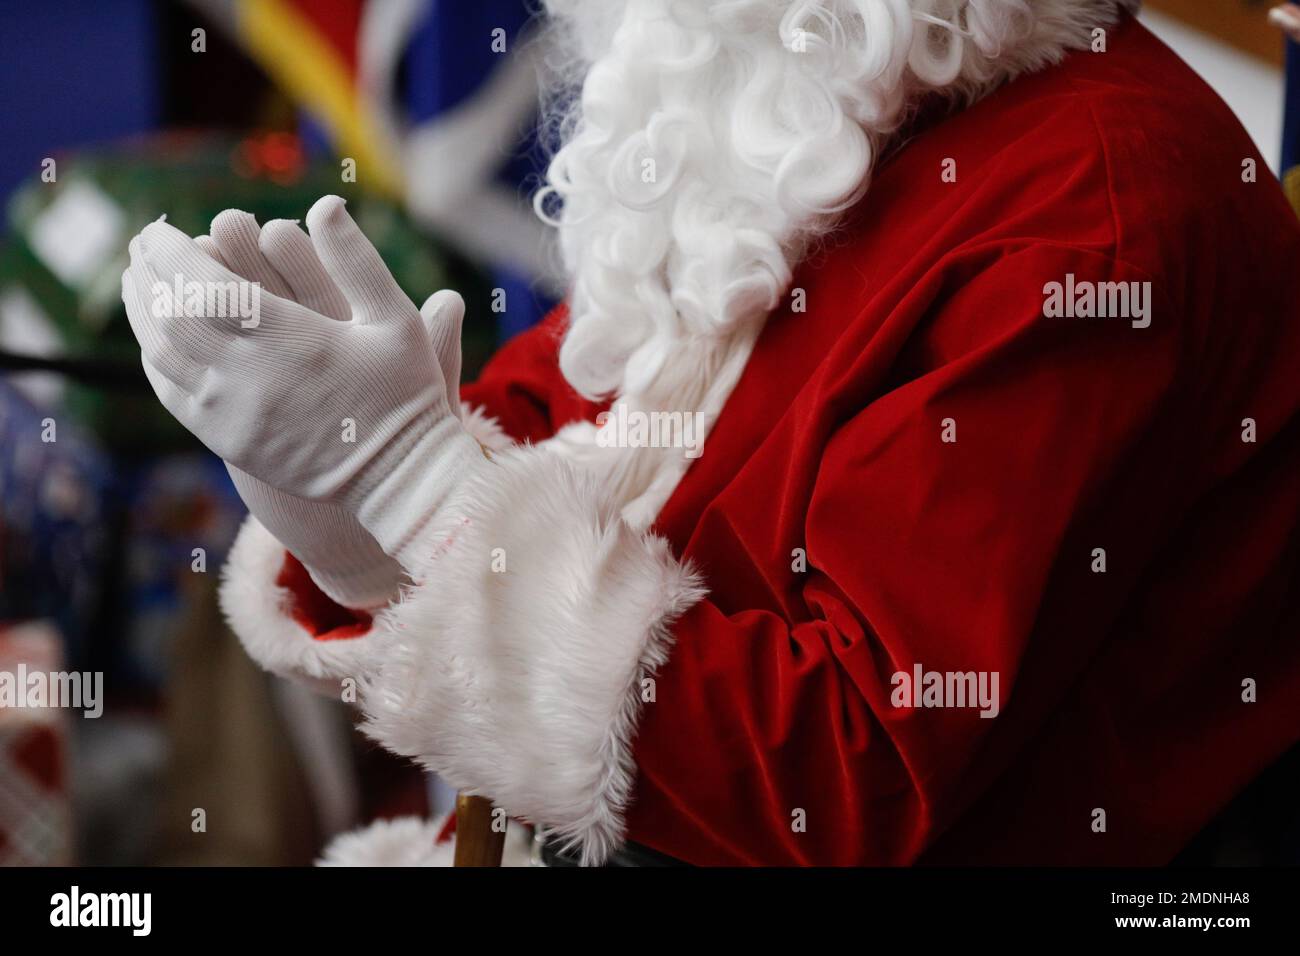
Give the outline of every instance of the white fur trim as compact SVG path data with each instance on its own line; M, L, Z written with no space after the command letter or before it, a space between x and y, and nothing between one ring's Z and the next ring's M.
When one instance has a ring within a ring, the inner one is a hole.
M672 621L703 596L697 576L673 557L664 539L631 530L604 489L560 457L539 447L519 446L499 453L469 476L418 539L420 559L411 570L415 581L385 623L393 629L360 695L367 733L394 752L414 758L459 790L487 796L510 814L544 825L566 846L581 846L583 863L601 862L619 843L634 773L631 744L641 705L641 679L666 659Z
M285 547L250 514L238 534L222 573L220 605L234 631L251 657L270 672L304 683L321 692L337 696L341 678L359 678L377 640L374 624L370 633L353 638L318 641L293 619L287 609L291 599L290 591L275 584L286 554ZM380 611L376 621L386 612Z
M337 837L327 846L316 865L324 867L408 867L453 866L455 835L440 843L436 841L453 810L433 820L407 817L379 821ZM507 830L501 865L505 867L531 866L531 840L529 828L512 821Z
M484 447L491 451L503 450L514 443L512 438L504 432L496 418L489 415L480 406L474 406L461 401L462 422L467 432Z

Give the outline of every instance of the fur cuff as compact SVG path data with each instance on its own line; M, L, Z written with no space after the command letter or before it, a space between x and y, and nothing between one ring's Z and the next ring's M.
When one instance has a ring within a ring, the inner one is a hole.
M291 616L292 594L276 583L285 559L285 547L250 514L238 534L222 573L220 604L224 614L249 655L264 668L280 676L304 683L316 690L332 696L339 694L339 681L346 677L359 678L378 638L379 621L386 612L380 612L369 634L333 640L317 640Z
M673 557L665 540L629 529L598 485L556 455L541 448L518 446L501 452L467 479L421 535L413 585L384 621L392 629L360 695L368 733L391 750L416 759L462 791L488 796L508 813L544 825L567 846L581 845L583 862L601 862L620 842L634 771L631 743L642 701L643 679L666 659L672 621L703 596L697 577Z
M461 405L462 419L466 431L484 447L493 452L503 450L511 446L514 442L500 426L498 419L487 414L485 410L478 406L474 406L462 401Z
M453 866L455 833L444 835L452 810L436 819L428 821L413 816L379 821L368 826L339 836L328 845L316 865L324 867L408 867ZM528 829L516 821L508 825L502 859L502 867L530 866L531 842Z

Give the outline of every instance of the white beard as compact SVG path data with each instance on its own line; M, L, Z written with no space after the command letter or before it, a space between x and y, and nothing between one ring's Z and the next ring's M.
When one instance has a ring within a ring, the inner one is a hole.
M1107 26L1139 0L546 0L571 57L569 80L581 77L581 93L563 122L564 142L548 169L548 185L538 196L538 209L562 205L555 218L570 286L570 324L560 352L561 371L578 392L592 398L615 395L632 407L702 413L708 421L721 410L769 313L779 304L804 249L865 193L875 158L923 95L938 92L968 103L1020 73L1057 62L1069 48L1087 48L1095 28ZM622 491L638 524L651 521L687 464L671 452L622 456L618 464L590 449L594 430L574 426L559 437L571 456L591 458Z

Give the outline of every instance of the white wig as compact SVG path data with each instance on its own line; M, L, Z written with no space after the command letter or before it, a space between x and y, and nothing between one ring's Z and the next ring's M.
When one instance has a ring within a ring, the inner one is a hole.
M792 270L813 240L863 195L879 151L926 93L938 91L955 99L971 100L1011 77L1057 60L1139 0L545 0L569 56L567 97L559 96L563 145L553 157L537 206L556 220L570 288L571 321L559 358L569 383L589 397L637 393L652 403L668 393L682 341L707 345L761 324L791 283Z

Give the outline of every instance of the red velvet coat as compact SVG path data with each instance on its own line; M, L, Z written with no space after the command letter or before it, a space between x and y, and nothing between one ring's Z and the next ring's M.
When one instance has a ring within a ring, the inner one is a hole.
M795 275L808 309L774 313L700 457L662 511L654 528L703 572L710 594L675 625L675 645L635 739L639 773L628 838L695 864L984 862L1155 863L1167 861L1238 791L1300 737L1300 231L1265 163L1223 103L1175 56L1135 22L1123 24L1103 54L1072 54L1062 66L1020 79L966 111L918 123L909 141L880 166L868 195L848 221ZM599 410L569 389L555 363L563 312L506 345L464 397L497 417L513 437L536 441ZM992 720L974 710L891 707L892 674L925 670L999 672L1002 712ZM1127 319L1045 317L1045 284L1079 282L1151 282L1151 326L1140 329ZM1257 702L1243 702L1245 680L1257 682ZM1094 809L1105 810L1106 832L1094 832Z

